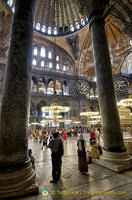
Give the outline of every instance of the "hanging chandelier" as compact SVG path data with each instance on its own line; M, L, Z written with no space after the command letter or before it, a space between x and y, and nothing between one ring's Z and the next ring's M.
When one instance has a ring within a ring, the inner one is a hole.
M90 124L96 124L101 123L101 117L98 111L91 111L90 106L88 103L88 111L86 112L82 112L81 111L80 116L87 116Z
M87 112L81 112L80 115L83 116L87 116L90 124L97 124L101 123L101 116L100 116L98 111L96 112L97 111L93 112L95 111L89 111Z
M129 98L120 100L117 104L119 106L123 106L131 108L132 106L132 95L130 95Z
M63 112L67 112L71 109L69 108L71 107L58 105L57 100L57 94L55 91L54 97L54 101L52 105L50 106L45 106L41 108L42 110L42 112L49 113L49 116L44 117L47 118L41 121L42 124L47 123L53 122L52 123L52 125L55 126L59 126L59 123L63 122L66 123L64 122L69 123L71 123L71 120L69 119L63 119L61 114L60 116L59 113Z
M67 112L71 109L69 108L71 107L58 105L57 100L57 94L55 91L54 97L54 101L52 105L50 106L45 106L41 108L42 110L42 112L51 112L54 114L52 115L57 114L58 114L62 112Z
M94 115L89 118L93 119L101 119L101 116L99 115Z
M90 111L88 112L81 112L80 115L82 116L86 116L99 115L99 112Z

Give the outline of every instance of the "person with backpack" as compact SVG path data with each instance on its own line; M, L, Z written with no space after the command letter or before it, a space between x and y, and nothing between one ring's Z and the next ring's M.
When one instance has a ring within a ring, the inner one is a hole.
M61 176L61 168L62 162L61 157L63 156L64 152L63 144L62 139L59 138L59 133L55 132L53 135L53 141L52 139L48 146L51 150L52 154L51 152L52 164L52 178L54 179L49 182L52 183L57 183L57 180L58 182Z

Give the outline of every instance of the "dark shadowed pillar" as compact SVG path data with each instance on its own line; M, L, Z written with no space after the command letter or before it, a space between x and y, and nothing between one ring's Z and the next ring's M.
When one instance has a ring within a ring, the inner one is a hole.
M128 155L126 152L126 148L124 147L123 136L121 131L119 115L117 106L113 80L112 74L112 70L109 53L107 41L105 31L105 22L103 16L104 11L106 2L106 0L87 0L85 4L80 0L80 5L83 4L80 8L81 11L87 13L89 20L90 24L90 28L92 39L93 51L95 68L97 80L98 97L101 115L102 124L103 128L104 142L104 152L101 158L102 165L112 169L116 171L121 171L131 167L131 163L132 159Z
M28 122L30 94L31 78L32 54L33 25L33 20L34 8L35 0L16 0L15 11L12 28L12 31L10 45L8 58L5 85L3 97L1 114L0 129L0 197L2 198L19 196L38 192L38 188L35 183L35 173L33 169L30 161L27 154L28 145L27 134L27 128Z

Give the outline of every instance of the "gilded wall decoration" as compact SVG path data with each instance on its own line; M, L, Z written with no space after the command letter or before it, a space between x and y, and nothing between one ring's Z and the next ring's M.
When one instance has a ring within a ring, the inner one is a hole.
M121 67L121 73L128 74L132 74L132 50L131 53L128 54L124 60Z
M11 15L9 14L6 15L4 10L3 10L1 11L0 12L0 57L5 57L6 55L6 53L8 49L9 44L9 40L11 28L11 20L12 22L11 17Z
M78 82L76 84L76 88L78 93L81 94L85 95L89 93L89 83L87 81L83 80L78 80Z
M126 78L120 77L116 78L114 80L115 91L118 93L120 93L128 91L129 84Z

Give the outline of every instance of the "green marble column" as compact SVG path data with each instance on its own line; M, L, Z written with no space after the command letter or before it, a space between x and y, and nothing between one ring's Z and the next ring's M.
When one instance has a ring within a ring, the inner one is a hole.
M124 146L123 136L121 130L119 115L117 105L115 92L112 74L112 67L111 65L109 53L105 30L105 22L103 16L105 8L106 2L105 0L87 0L86 4L80 0L80 10L86 14L88 15L89 20L90 24L90 28L92 40L93 50L95 69L97 79L97 83L98 97L101 115L104 139L104 155L102 156L105 156L104 160L107 161L114 163L116 162L117 164L122 162L126 157L129 161L129 157ZM123 155L119 161L118 158L120 158L120 152L122 156Z
M95 68L97 80L97 84L98 96L100 110L103 129L104 141L104 149L108 151L117 152L127 151L126 150L123 141L123 136L121 131L119 115L117 107L116 97L114 87L113 79L112 74L112 70L109 53L107 41L105 31L104 25L105 25L103 17L100 15L93 15L90 19L90 27L92 39L93 49Z
M32 54L33 25L33 19L35 0L17 0L16 2L11 37L7 66L6 76L5 83L2 105L0 127L0 197L2 198L20 196L26 194L33 193L37 192L38 190L36 186L32 186L35 182L35 173L32 168L31 163L27 155L28 144L27 135L27 128L28 122L30 94L31 78Z

